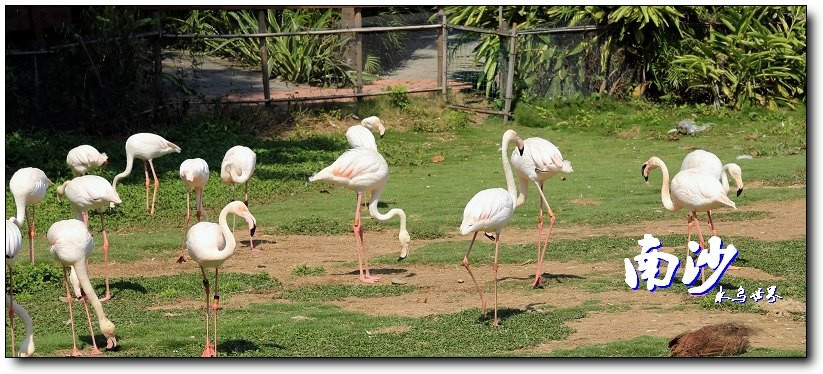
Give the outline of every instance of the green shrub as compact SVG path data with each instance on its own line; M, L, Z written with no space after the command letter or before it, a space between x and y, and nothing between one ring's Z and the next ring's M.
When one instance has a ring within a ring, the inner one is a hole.
M406 89L403 85L398 85L388 89L391 104L399 109L404 110L408 108L410 104L408 93Z

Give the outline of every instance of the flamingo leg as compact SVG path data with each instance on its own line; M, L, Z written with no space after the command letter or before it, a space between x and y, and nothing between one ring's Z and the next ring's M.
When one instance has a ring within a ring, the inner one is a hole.
M219 291L218 272L218 268L215 268L215 279L214 296L214 300L212 305L213 315L213 320L214 324L213 329L214 339L213 337L214 347L214 356L217 357L218 340L217 327L217 318L219 303Z
M358 263L359 271L359 280L363 283L375 283L377 280L369 276L364 272L363 263L363 259L365 252L363 241L363 231L361 223L360 208L362 200L362 193L357 192L357 198L355 214L355 220L353 229L357 244Z
M236 201L236 186L233 182L232 185L232 201ZM234 215L232 215L232 230L233 234L235 233L236 223L236 216Z
M196 216L198 223L201 222L202 217L205 215L205 212L202 205L202 201L203 187L196 189L195 194L196 192Z
M687 244L690 240L691 242L692 221L692 217L691 212L690 213L687 217L687 228L688 226L687 233ZM687 257L691 256L691 252L688 247L686 247L687 251Z
M187 233L189 227L190 217L190 191L187 190L186 195L186 202L187 206L185 218L184 236L184 240L181 246L180 253L176 261L178 263L182 263L186 261L184 256L184 252ZM199 210L197 214L198 216L198 222L199 220Z
M81 299L82 299L89 327L90 334L93 344L93 348L91 352L92 355L98 355L102 353L97 347L96 342L95 335L92 322L89 311L88 304L87 300L85 296L85 293L81 291Z
M500 233L498 230L495 240L495 252L493 268L494 278L495 301L494 308L494 315L493 326L498 326L499 322L497 310L498 308L498 293L497 289L498 277L498 260Z
M26 217L27 222L28 226L29 244L29 256L31 264L34 264L34 239L36 230L35 227L35 208L33 204L31 207L31 214Z
M543 219L542 216L542 204L540 211L538 234L538 265L535 282L532 288L537 288L542 286L542 270L543 260L550 241L552 230L556 220L555 216L547 201L543 191L543 185L539 183L535 182L543 204L546 206L549 216L550 222L546 239L544 244L541 250L542 230Z
M9 278L10 278L9 295L10 306L9 311L10 324L11 334L11 352L13 355L16 351L15 346L15 336L14 334L15 330L14 323L14 319L15 313L14 315L13 300L13 279L12 266L8 266Z
M692 213L693 220L698 233L700 245L702 249L708 251L708 249L705 245L705 242L702 233L700 229L699 221L697 217L697 214L694 210ZM701 268L700 272L701 276L701 282L705 282L705 273Z
M151 168L153 179L154 177L154 189L151 208L150 215L154 215L155 211L155 204L157 196L157 192L159 187L159 181L156 175L155 168L154 170L153 164L153 160L148 160L149 164Z
M145 193L146 201L146 210L149 211L149 192L150 182L147 163L146 160L143 160L144 165L145 179L145 183L146 195Z
M201 357L215 357L216 353L214 349L211 345L209 339L209 319L210 315L209 298L210 290L209 283L204 269L201 265L201 271L203 278L203 283L205 291L205 310L204 308L205 316L205 345L204 350Z
M248 179L246 183L244 183L245 188L244 193L244 203L248 208L248 186L249 182Z
M475 232L473 236L466 254L461 262L468 272L481 298L482 312L483 319L486 317L486 304L487 304L485 296L475 278L470 268L469 260L468 259L477 236L478 232Z
M711 231L713 236L717 236L717 234L713 221L711 213L711 210L709 210L708 212L707 210L708 221L708 225Z
M105 231L104 214L100 213L102 231L103 241L103 248L105 268L105 274L106 292L104 297L100 299L101 302L109 300L111 297L109 281L109 259L108 261L109 253L109 244L106 229Z
M89 217L89 212L87 211L82 213L83 220L86 226L87 227L88 227Z
M75 326L73 316L73 308L72 306L73 302L73 298L70 291L69 286L68 274L65 266L63 269L64 275L64 282L69 308L72 338L73 340L73 349L71 355L75 357L83 355L78 349L76 342Z

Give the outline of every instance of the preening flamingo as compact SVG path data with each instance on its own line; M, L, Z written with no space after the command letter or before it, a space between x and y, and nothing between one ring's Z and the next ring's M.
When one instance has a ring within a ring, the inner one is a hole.
M10 295L6 293L5 302L6 307L18 315L19 315L23 322L25 327L25 332L24 339L21 344L18 354L19 357L31 357L35 351L35 348L33 338L33 325L32 320L29 314L22 306L17 303L12 301ZM12 333L12 354L14 351L14 336Z
M181 153L181 148L158 135L151 133L139 133L133 135L128 138L125 145L127 158L126 169L121 173L117 175L113 178L112 186L116 189L119 180L130 175L135 158L143 160L146 180L145 182L146 192L146 209L150 212L150 216L155 214L155 205L159 183L153 164L153 159L172 153ZM149 211L149 175L146 160L151 167L152 175L154 179L154 189L151 206ZM109 206L113 208L114 204Z
M44 172L37 168L28 167L20 169L14 173L10 180L9 187L15 201L16 207L16 216L12 218L13 222L21 229L24 221L27 223L29 240L29 252L30 262L34 264L34 237L36 232L35 223L35 214L34 205L40 202L45 198L48 187L53 184L46 176ZM30 217L26 214L27 205L31 205L30 221L25 220Z
M88 145L81 145L74 148L69 151L66 160L69 167L72 171L75 177L84 175L88 172L97 168L108 164L108 156L104 153L100 153L95 147Z
M101 303L96 294L89 280L86 262L93 248L93 239L85 224L81 220L72 219L55 222L48 231L47 237L51 247L50 251L53 258L61 263L63 267L65 288L68 301L73 343L72 356L82 355L77 348L73 314L73 300L69 286L69 271L73 267L80 286L85 297L95 310L100 329L107 340L106 348L110 350L116 347L115 326L106 316Z
M256 229L256 221L244 203L237 201L233 201L224 207L219 215L218 224L207 222L200 222L188 229L186 244L188 255L200 266L205 290L205 346L201 357L217 357L217 315L219 299L218 269L225 261L235 253L236 245L235 237L227 224L227 215L230 213L243 218L247 221L250 229L250 235L253 236ZM212 346L209 341L209 302L210 286L205 272L205 268L215 268L215 275L214 300L212 308L214 315L213 323L214 345Z
M379 221L386 221L396 216L400 216L400 231L398 236L401 246L400 260L404 259L408 253L410 237L406 229L406 213L401 209L392 209L384 215L377 210L378 202L388 180L388 166L384 158L376 151L368 149L356 148L347 151L332 164L309 178L309 182L324 181L351 189L356 192L355 218L353 231L358 245L358 256L359 280L364 283L375 283L380 277L371 276L368 261L368 255L363 240L363 231L360 218L360 206L364 192L371 192L369 207L369 214Z
M524 139L524 150L522 154L520 150L514 150L511 155L511 160L515 173L519 180L519 193L516 203L517 208L526 202L530 182L536 186L541 198L538 202L539 210L537 230L538 234L537 255L537 269L533 286L535 288L542 286L542 271L543 259L550 240L552 231L556 218L545 196L543 186L544 182L558 173L573 173L570 161L564 159L559 149L546 139L535 137ZM551 220L545 242L541 249L543 226L543 210L544 204Z
M659 157L652 157L642 165L642 175L647 182L650 171L658 168L662 169L663 177L661 191L661 199L665 208L670 211L676 211L682 208L687 209L692 213L687 223L688 227L688 240L691 240L691 232L692 220L696 225L701 247L706 248L697 217L697 212L705 212L709 210L724 206L736 209L736 205L726 194L721 183L716 177L701 169L695 168L679 171L669 182L669 172L664 162ZM691 253L687 250L687 256Z
M720 159L713 153L703 150L696 150L689 153L684 159L681 166L681 171L694 168L699 168L714 176L720 180L725 193L728 194L730 189L728 175L733 178L738 188L736 194L739 197L743 190L742 173L740 166L734 163L723 165ZM708 225L713 235L717 235L711 214L711 210L707 211L708 221Z
M9 293L6 294L7 300L7 306L13 302L14 285L13 278L13 268L16 258L19 253L22 246L22 235L18 227L14 222L14 218L11 218L6 221L5 240L5 263L9 276ZM15 349L14 326L14 320L15 308L9 308L9 312L11 335L11 350L13 353Z
M375 139L370 130L361 125L355 125L348 128L346 134L347 140L351 148L359 148L377 151L377 147Z
M522 157L525 145L514 130L507 130L504 134L502 140L502 160L507 189L493 188L483 190L474 195L464 209L463 218L460 228L461 235L466 235L470 233L474 233L467 252L462 261L463 265L469 273L481 298L483 316L486 316L486 299L470 268L468 259L477 236L478 232L495 232L495 252L493 270L495 281L494 327L498 325L497 308L498 253L501 232L513 215L517 199L517 192L510 163L506 153L510 143L515 143Z
M202 204L202 198L204 187L207 183L209 178L209 170L207 162L199 157L194 159L188 159L183 162L180 167L180 177L186 189L186 208L184 235L184 244L181 248L180 254L177 260L177 263L185 262L184 254L185 242L185 236L189 226L190 216L190 190L194 188L196 197L196 218L199 223L201 220L201 216L206 214Z
M384 121L376 116L371 116L366 118L361 121L361 125L365 127L371 131L377 130L381 138L384 136L385 130L385 126Z
M247 147L238 145L231 148L227 151L221 164L221 180L226 184L232 185L233 193L233 200L236 200L236 184L244 184L245 188L244 197L244 202L248 207L248 183L256 168L256 153ZM253 240L250 237L250 246L252 251L257 251L253 244ZM232 227L234 228L234 217Z

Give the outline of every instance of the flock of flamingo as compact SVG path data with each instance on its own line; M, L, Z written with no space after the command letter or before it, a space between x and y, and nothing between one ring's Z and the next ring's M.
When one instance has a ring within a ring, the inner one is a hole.
M126 142L126 170L114 177L112 184L98 176L84 174L108 163L107 156L89 145L78 146L69 152L66 160L75 177L57 187L58 201L64 196L70 203L75 218L56 222L49 229L47 235L52 257L62 265L73 340L72 356L82 355L77 347L73 315L73 300L82 300L92 338L92 354L99 354L88 306L92 304L108 349L116 348L115 326L105 315L101 302L111 299L108 268L108 242L103 213L122 202L116 190L117 182L131 173L135 158L143 160L145 173L146 208L150 215L154 214L159 185L152 159L172 153L181 153L181 148L156 134L140 133L130 136ZM481 299L482 315L486 316L487 300L470 267L469 256L479 232L495 242L493 270L495 299L493 326L498 326L497 305L498 257L501 233L517 209L526 202L530 183L535 186L540 196L537 230L537 267L532 288L542 287L543 261L556 219L543 190L544 182L556 174L573 172L571 164L554 144L538 136L522 140L514 130L506 130L502 138L500 154L507 187L485 189L474 195L465 207L459 233L463 235L474 233L462 262L468 272ZM205 333L203 357L217 357L217 314L219 302L218 270L223 263L235 253L237 242L227 220L229 214L246 220L252 238L258 222L248 209L248 183L256 168L256 155L250 148L238 145L228 150L221 165L220 176L225 184L245 184L244 201L232 201L221 210L217 223L201 221L206 215L202 202L203 190L209 178L209 167L202 158L186 159L180 166L179 175L186 189L185 244L176 261L185 263L185 253L200 266L205 293ZM349 128L346 135L350 148L333 163L310 177L309 182L321 181L345 187L356 192L353 230L357 246L359 282L378 283L379 277L371 275L360 216L365 193L369 192L368 211L375 220L386 221L399 216L400 261L408 255L410 240L404 210L395 208L382 215L378 210L378 202L388 180L388 164L379 151L372 130L384 135L385 123L374 115ZM685 157L680 171L671 180L665 163L655 156L642 165L642 174L648 184L649 171L660 168L663 174L661 196L664 207L671 211L686 209L690 212L687 220L689 240L693 223L697 229L702 249L706 248L697 219L697 212L707 212L709 229L717 235L710 210L725 206L737 209L727 195L730 189L727 174L735 180L738 197L743 189L740 166L732 163L723 165L717 155L698 149ZM43 200L48 188L53 184L40 169L28 167L18 170L11 178L9 187L16 203L16 215L6 221L6 260L10 285L6 303L11 321L11 348L14 353L14 315L20 316L25 326L25 337L17 354L22 357L34 354L32 319L23 307L13 301L13 264L22 246L21 229L25 221L28 229L30 261L34 261L34 239L35 233L34 206ZM95 243L87 225L90 209L100 212L105 269L106 296L98 298L89 280L87 261ZM190 190L195 191L195 213L198 223L190 227ZM208 304L212 294L206 270L214 269L213 303ZM155 191L149 205L150 167ZM544 207L549 217L549 224L544 236ZM250 238L251 250L258 251ZM519 182L519 190L515 183L515 174ZM515 147L510 156L507 149Z

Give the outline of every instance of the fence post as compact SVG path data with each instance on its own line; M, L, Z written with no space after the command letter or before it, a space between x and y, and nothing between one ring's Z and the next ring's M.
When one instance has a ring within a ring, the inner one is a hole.
M448 41L447 18L443 7L441 6L438 10L439 20L440 18L441 29L438 41L438 53L439 65L438 69L439 81L441 88L441 92L446 103L448 103L448 94L447 71L447 62L448 58L447 51Z
M505 94L503 89L505 80L504 73L505 73L500 63L506 59L506 55L503 48L499 48L498 64L497 69L497 81L498 97L505 99ZM503 11L503 7L499 5L498 12L498 31L502 33L506 31L507 26L507 22L504 20L502 15ZM501 47L504 39L503 36L498 35L499 44Z
M268 66L267 37L259 37L260 50L262 75L263 91L266 106L270 105L269 99L271 99L270 90ZM268 9L258 10L258 29L259 33L266 33L267 31L266 21Z
M504 118L504 124L507 123L511 116L511 104L513 96L513 84L516 54L517 33L516 31L517 25L515 22L512 27L509 45L509 57L507 67L507 73L505 97Z
M362 93L364 83L363 80L363 62L362 39L362 34L355 32L355 62L354 60L356 75L356 86L355 93ZM354 28L362 28L362 19L361 8L354 8ZM362 101L362 97L358 96L357 99L358 102Z

